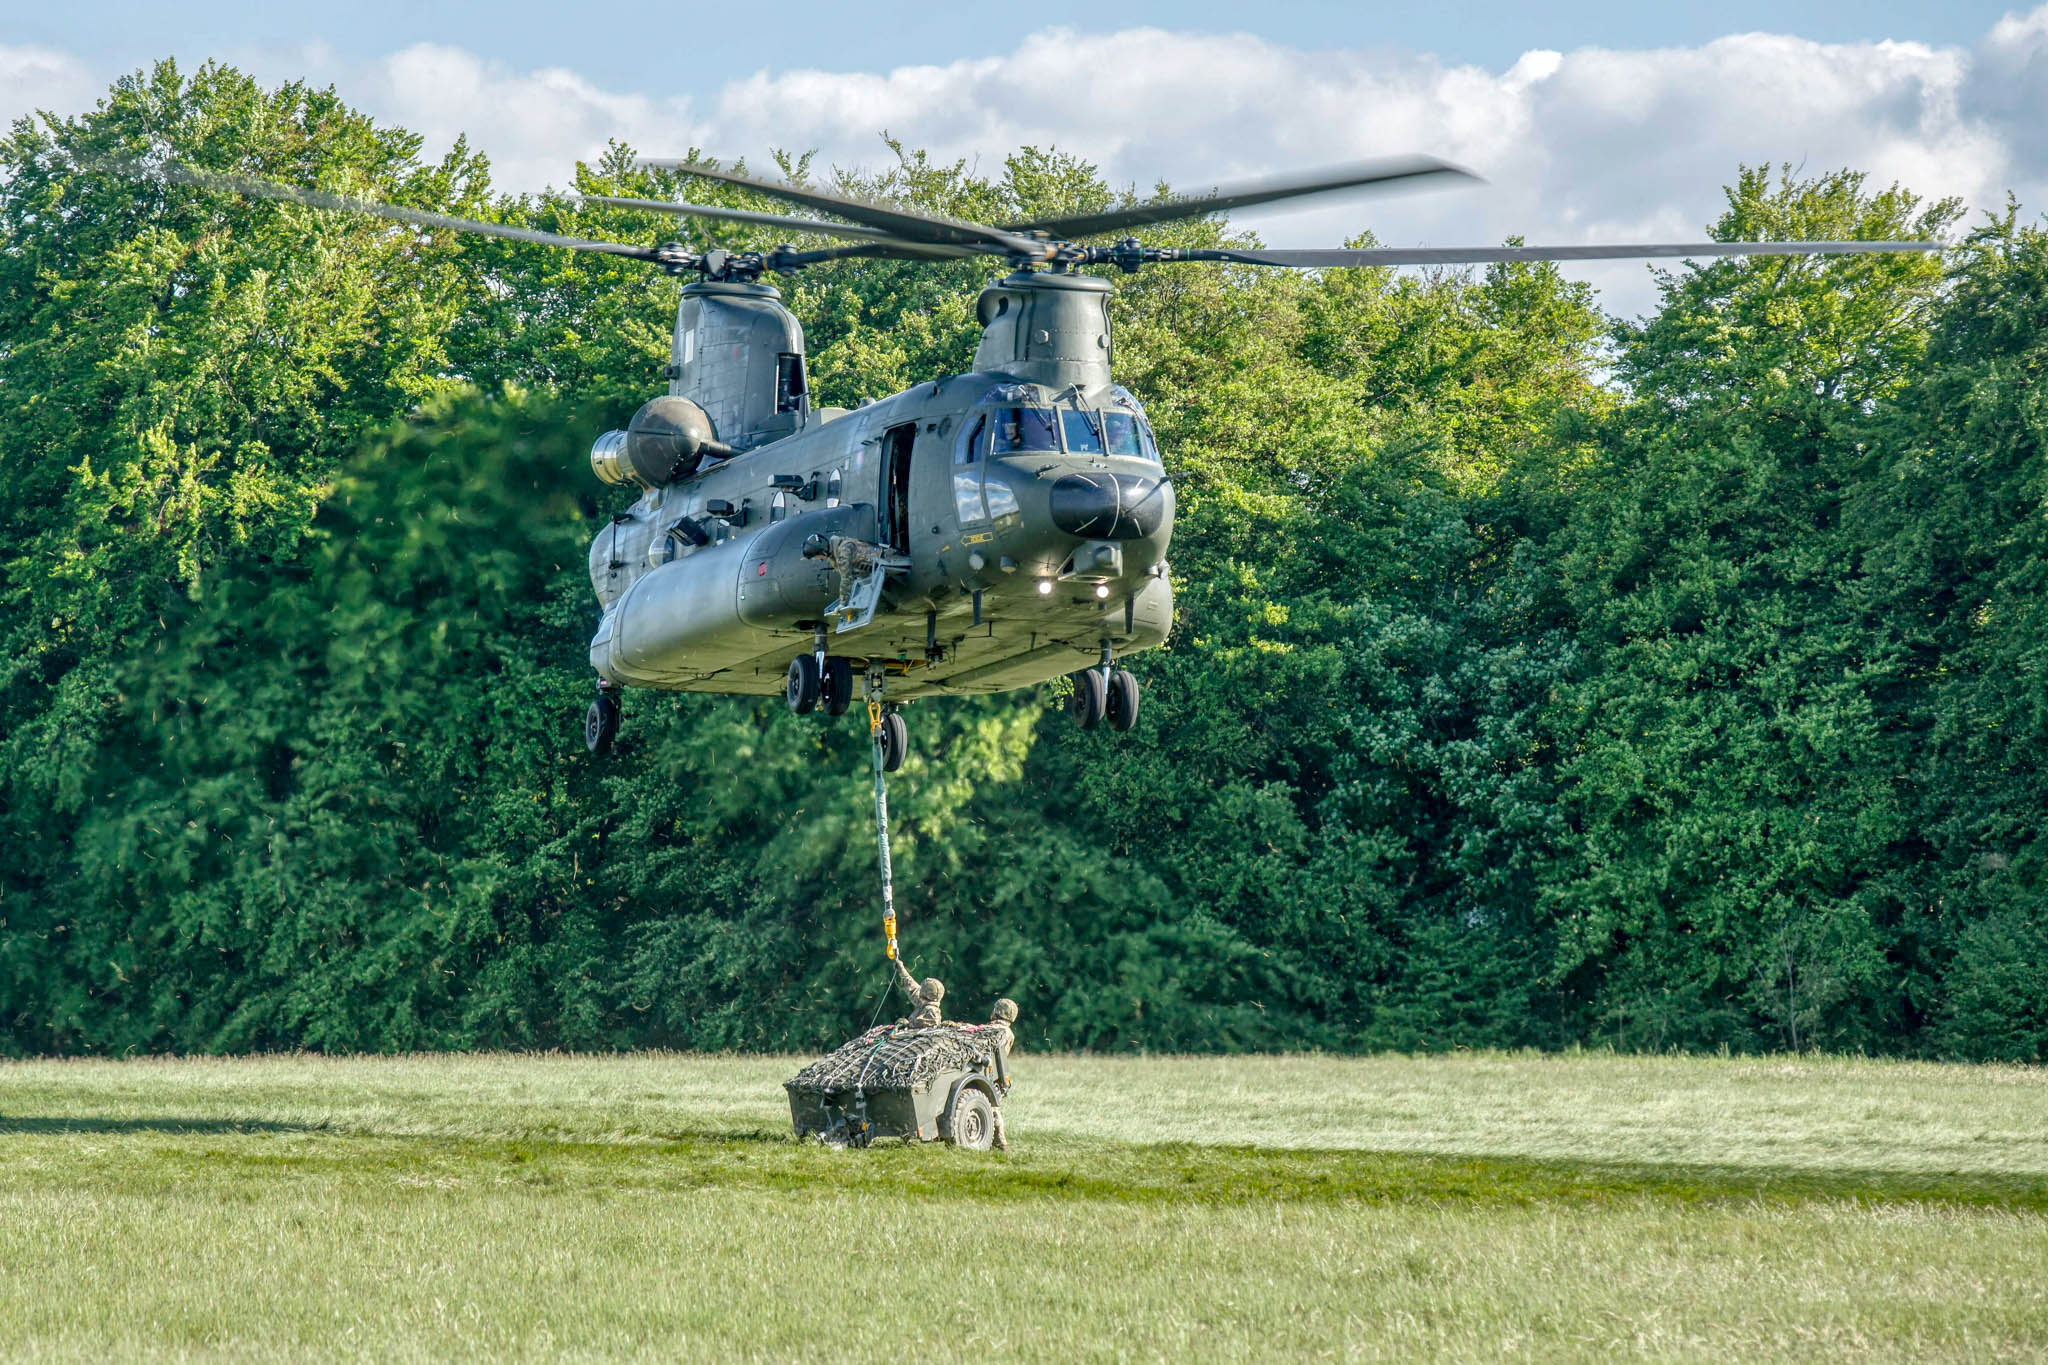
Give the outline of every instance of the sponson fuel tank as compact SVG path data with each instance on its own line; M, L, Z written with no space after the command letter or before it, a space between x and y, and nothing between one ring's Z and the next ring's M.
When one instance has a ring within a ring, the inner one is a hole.
M806 631L838 594L837 576L826 561L803 556L804 542L813 535L871 534L875 515L871 504L857 504L805 513L767 527L755 534L705 547L644 573L610 605L591 644L591 665L609 682L636 686L673 687L730 669L776 647L776 632Z

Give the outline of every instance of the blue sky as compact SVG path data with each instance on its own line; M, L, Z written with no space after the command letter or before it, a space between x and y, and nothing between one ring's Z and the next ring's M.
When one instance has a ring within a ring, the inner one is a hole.
M1244 219L1272 244L1329 246L1368 229L1388 244L1693 240L1719 210L1722 189L1741 164L1789 163L1811 172L1849 166L1924 193L1994 208L2010 190L2035 210L2048 202L2048 11L1972 3L1578 4L1442 3L1401 7L1276 0L1258 5L1120 0L1086 9L876 1L858 6L545 5L532 1L292 6L225 0L180 5L0 0L0 123L35 110L82 112L116 77L160 55L231 60L265 80L332 83L355 105L422 134L431 154L462 134L491 157L497 183L515 191L562 184L612 137L651 153L706 152L762 162L771 149L816 150L825 164L872 167L887 159L880 134L990 169L1019 144L1054 145L1092 160L1117 184L1193 187L1245 175L1407 152L1433 153L1475 168L1487 185ZM1654 297L1644 266L1584 267L1616 311L1636 312Z
M1214 33L1248 32L1280 45L1306 50L1392 48L1504 68L1531 48L1695 46L1728 33L1781 32L1829 43L1897 39L1966 46L2004 12L2005 5L1897 0L1821 4L1811 0L1729 0L1721 4L1472 2L1377 4L1316 0L1220 3L1212 0L1118 0L1090 5L964 5L938 0L875 0L857 5L788 0L772 5L551 4L525 0L407 3L389 0L307 6L248 0L50 4L45 0L0 0L0 40L76 53L102 68L131 67L165 54L196 58L322 43L344 58L365 59L421 41L460 47L518 66L561 65L644 89L697 85L711 66L733 75L798 66L868 70L999 54L1007 38L1056 26L1084 32L1147 26Z

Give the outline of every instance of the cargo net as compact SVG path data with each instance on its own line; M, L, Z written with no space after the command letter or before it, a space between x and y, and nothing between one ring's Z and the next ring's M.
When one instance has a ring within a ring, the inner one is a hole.
M972 1069L990 1058L989 1045L975 1041L975 1028L946 1026L892 1033L893 1025L869 1030L803 1070L785 1084L788 1089L824 1092L850 1092L858 1085L866 1089L927 1090L938 1073Z

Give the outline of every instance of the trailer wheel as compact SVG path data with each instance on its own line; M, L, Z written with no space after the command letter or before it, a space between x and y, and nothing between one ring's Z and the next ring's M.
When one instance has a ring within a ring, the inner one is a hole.
M988 1151L993 1141L993 1107L987 1096L978 1088L964 1085L955 1095L951 1105L941 1121L941 1135L946 1141L963 1150Z

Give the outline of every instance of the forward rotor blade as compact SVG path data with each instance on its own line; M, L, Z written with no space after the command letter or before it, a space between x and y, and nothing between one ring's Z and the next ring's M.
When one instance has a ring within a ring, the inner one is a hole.
M852 246L827 248L809 251L776 253L775 260L783 267L803 266L835 260L860 258L914 260L953 260L969 258L986 254L969 248L892 240L883 240Z
M1460 167L1424 155L1370 161L1346 166L1266 177L1212 190L1209 194L1180 197L1091 214L1037 220L1008 226L1012 232L1043 232L1059 240L1111 233L1142 225L1164 222L1289 199L1373 186L1388 188L1423 188L1428 181L1479 180L1478 176Z
M750 188L763 194L880 229L889 236L911 242L990 249L1041 259L1047 254L1044 244L1031 238L981 224L875 204L815 190L760 180L719 169L674 159L643 160L640 164Z
M1191 249L1175 254L1172 259L1229 261L1259 265L1304 268L1371 267L1624 259L1880 254L1941 251L1947 244L1938 241L1788 241L1780 242L1707 242L1680 244L1618 244L1518 247L1322 249L1287 249L1257 250Z
M236 173L206 171L171 162L155 169L130 163L100 163L130 179L161 179L200 187L335 211L356 212L432 228L445 228L468 233L647 260L658 260L656 248L580 238L519 226L468 219L278 183Z
M579 195L580 202L663 213L681 217L700 217L787 228L810 233L864 239L890 239L894 236L879 229L832 222L681 202L595 195Z

